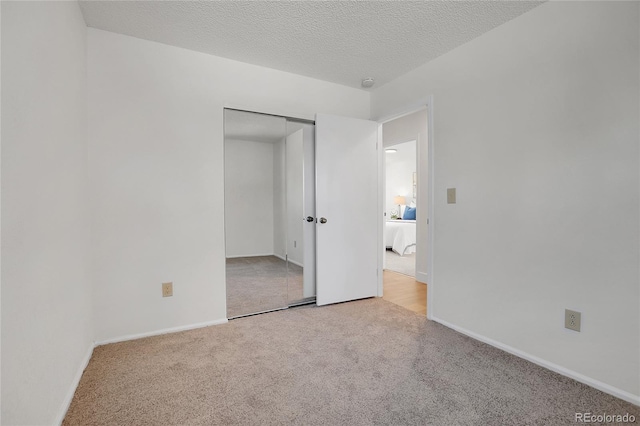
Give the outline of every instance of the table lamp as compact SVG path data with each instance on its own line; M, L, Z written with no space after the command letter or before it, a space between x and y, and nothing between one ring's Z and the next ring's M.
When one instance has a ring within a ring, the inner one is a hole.
M400 205L404 205L406 204L406 200L404 196L401 196L399 195L394 197L394 204L398 204L398 219L400 219L402 218L401 209Z

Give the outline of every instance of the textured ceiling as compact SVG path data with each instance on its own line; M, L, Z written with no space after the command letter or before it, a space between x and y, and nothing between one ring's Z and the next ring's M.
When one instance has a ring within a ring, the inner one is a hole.
M329 2L303 1L98 1L81 1L80 5L88 26L259 65L359 88L363 77L375 77L375 88L526 12L542 3L538 1L333 1Z

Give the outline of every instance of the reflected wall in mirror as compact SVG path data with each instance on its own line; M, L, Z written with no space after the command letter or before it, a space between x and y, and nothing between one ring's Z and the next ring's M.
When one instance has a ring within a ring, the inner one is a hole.
M225 110L225 232L227 291L227 314L229 318L287 307L287 277L286 250L283 246L281 218L285 204L284 143L286 136L286 122L284 118L232 110Z
M315 216L313 149L313 124L299 122L289 122L283 117L225 109L225 232L227 295L227 317L231 318L279 309L314 299L315 295L315 223L304 220L308 216Z
M286 152L287 212L287 250L289 263L288 288L290 304L298 303L315 297L315 182L314 143L314 124L289 120L287 124ZM312 222L306 221L307 217L313 218Z

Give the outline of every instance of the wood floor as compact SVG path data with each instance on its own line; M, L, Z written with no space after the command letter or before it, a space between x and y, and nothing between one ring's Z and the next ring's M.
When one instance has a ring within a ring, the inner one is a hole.
M403 307L407 309L421 314L426 315L427 285L417 281L412 277L384 269L383 282L384 286L383 295L383 299Z

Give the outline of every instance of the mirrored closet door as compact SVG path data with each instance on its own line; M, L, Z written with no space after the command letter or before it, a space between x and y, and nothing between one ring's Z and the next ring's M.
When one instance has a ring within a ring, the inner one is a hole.
M315 301L315 223L314 128L313 123L288 119L276 116L229 109L225 109L225 230L227 297L227 317L232 318L280 309Z

